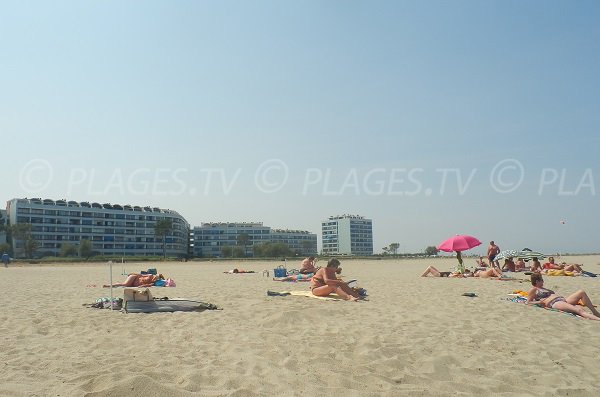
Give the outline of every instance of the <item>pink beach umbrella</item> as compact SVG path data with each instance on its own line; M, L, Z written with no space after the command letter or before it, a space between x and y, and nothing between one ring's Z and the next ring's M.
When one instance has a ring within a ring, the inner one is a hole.
M458 252L464 251L480 245L482 244L478 239L472 236L466 235L456 235L446 240L439 244L436 248L442 251L449 252L457 251Z

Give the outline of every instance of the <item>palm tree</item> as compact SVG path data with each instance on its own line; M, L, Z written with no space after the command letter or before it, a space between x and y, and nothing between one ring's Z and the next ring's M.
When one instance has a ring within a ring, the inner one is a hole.
M33 250L30 249L26 250L25 245L27 241L32 240L31 233L32 225L27 223L16 223L16 224L9 226L8 229L12 238L16 240L22 240L24 245L23 251L24 255L27 255L27 251L35 251L36 247L34 249L34 243L29 243L27 248L33 248ZM16 247L15 243L15 257L17 253Z
M156 222L155 227L155 237L161 239L162 239L163 258L166 258L166 235L170 234L173 230L173 223L171 219L161 219Z

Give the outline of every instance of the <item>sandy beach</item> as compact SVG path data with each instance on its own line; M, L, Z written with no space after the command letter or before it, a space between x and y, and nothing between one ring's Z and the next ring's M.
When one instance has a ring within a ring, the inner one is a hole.
M419 278L420 273L431 263L441 270L451 270L456 259L446 258L432 260L342 260L344 279L356 279L369 292L369 302L325 301L295 296L268 297L265 291L306 290L309 284L276 282L262 274L263 269L272 269L282 262L210 262L114 264L114 281L123 279L122 273L154 267L177 282L176 288L153 288L153 295L196 299L216 304L224 310L187 313L126 314L81 306L109 293L100 286L108 281L108 268L106 264L30 265L0 268L0 285L4 295L0 321L2 379L0 390L2 396L408 396L597 396L600 392L595 378L600 378L599 353L600 323L508 301L506 295L516 289L528 290L529 282L478 279ZM583 287L595 303L600 303L600 278L576 277L545 277L546 286L565 296ZM600 256L563 258L570 262L583 263L586 270L600 273ZM236 266L257 272L252 274L223 274ZM463 297L464 292L476 292L477 298ZM466 265L473 266L475 261L469 257Z

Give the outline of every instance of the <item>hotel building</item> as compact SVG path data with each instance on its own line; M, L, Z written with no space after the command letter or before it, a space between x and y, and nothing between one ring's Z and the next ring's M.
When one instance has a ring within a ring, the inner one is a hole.
M193 251L195 257L221 257L223 247L239 247L238 238L242 233L248 235L248 244L246 248L246 255L251 257L252 253L251 247L254 245L267 242L278 242L286 244L290 249L299 255L305 255L316 254L317 250L317 235L308 231L290 230L272 229L261 222L254 222L246 223L202 223L200 227L194 227L193 232Z
M165 239L166 252L167 256L187 256L189 244L189 224L181 215L174 211L155 207L82 202L33 198L34 199L13 199L7 202L8 218L11 224L24 223L32 225L31 235L40 244L36 254L42 256L59 255L62 244L69 243L76 246L83 240L91 240L93 252L100 255L145 256L163 256L162 238L156 238L154 228L156 222L163 219L172 220L173 230ZM13 252L22 252L23 241L13 239Z
M326 220L322 222L322 254L327 255L373 255L373 243L372 220L356 215L342 215L340 216L331 216Z

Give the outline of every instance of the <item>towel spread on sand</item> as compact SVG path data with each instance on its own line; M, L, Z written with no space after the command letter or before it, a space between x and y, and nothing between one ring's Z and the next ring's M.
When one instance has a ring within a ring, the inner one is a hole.
M527 300L528 292L520 290L516 290L512 293L508 294L509 298L507 300L518 303L526 304ZM564 311L547 307L545 307L538 305L534 305L535 307L540 308L547 310L559 312L579 318L584 318L576 314ZM581 300L578 303L578 305L585 306Z
M296 296L303 296L311 298L319 299L324 300L332 300L334 301L345 300L336 294L331 294L327 296L323 297L313 295L311 291L305 290L296 290L294 291L285 291L279 292L267 291L267 295L272 296L285 296L289 295Z

